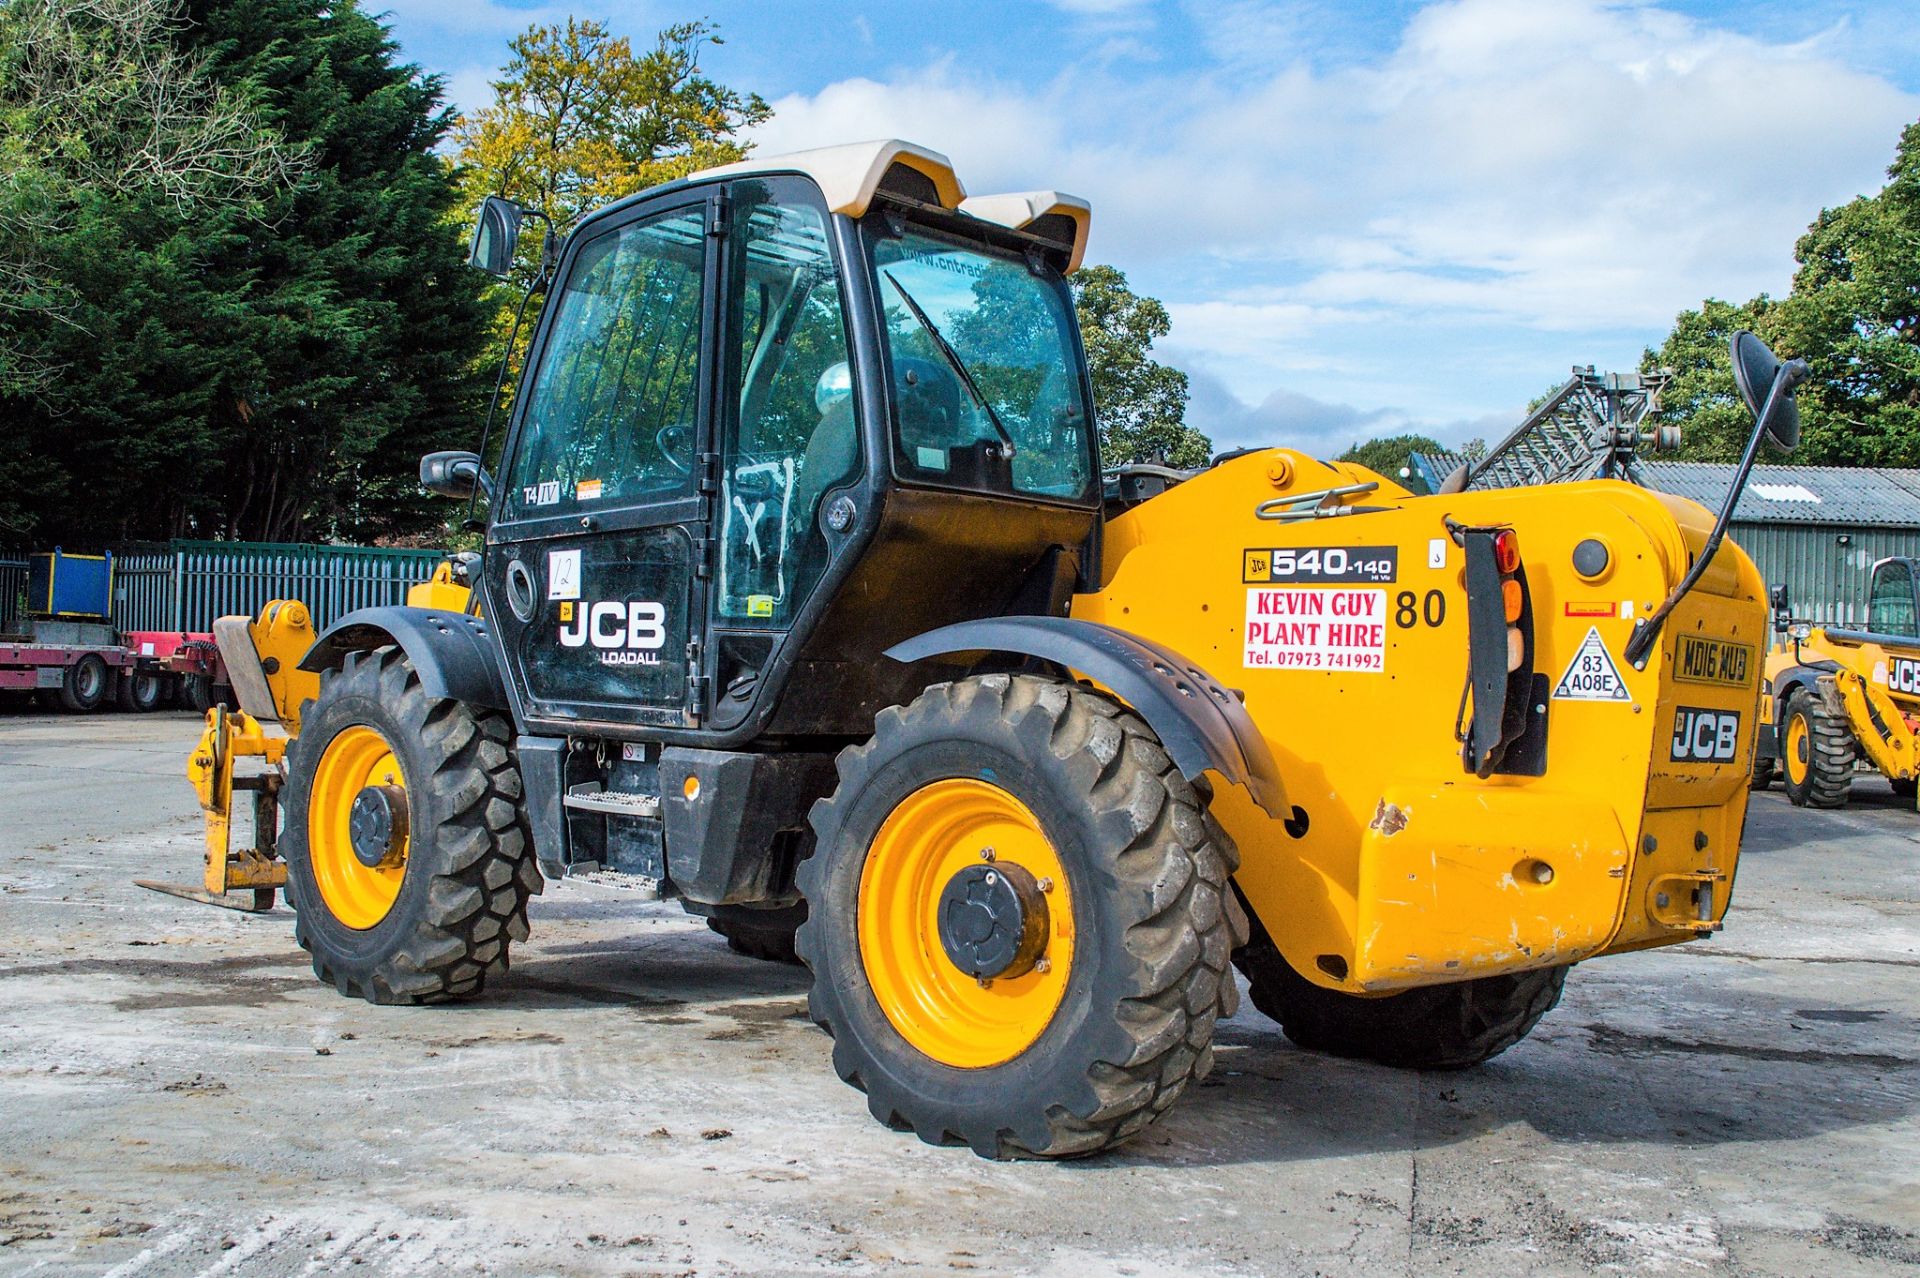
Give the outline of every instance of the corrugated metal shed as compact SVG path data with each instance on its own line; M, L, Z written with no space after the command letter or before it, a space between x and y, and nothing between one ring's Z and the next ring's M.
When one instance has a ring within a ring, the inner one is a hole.
M1729 534L1753 559L1769 585L1786 584L1793 614L1824 624L1864 625L1866 592L1872 564L1891 555L1920 557L1920 470L1797 466L1756 466L1735 510ZM1730 464L1649 461L1641 464L1650 487L1719 509L1736 468Z
M1920 470L1756 465L1734 514L1736 524L1797 524L1920 529ZM1730 464L1663 461L1642 461L1649 486L1666 493L1688 497L1716 511L1724 498L1736 467Z
M1920 470L1756 465L1734 514L1729 536L1752 557L1769 585L1786 584L1793 614L1824 624L1865 625L1865 593L1872 565L1883 557L1920 557ZM1643 478L1653 489L1691 499L1717 512L1737 467L1731 464L1645 460L1638 463ZM1412 458L1412 470L1431 489L1465 458L1454 454L1425 454Z

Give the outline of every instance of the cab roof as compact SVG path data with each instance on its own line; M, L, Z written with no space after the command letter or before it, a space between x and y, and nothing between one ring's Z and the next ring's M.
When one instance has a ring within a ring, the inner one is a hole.
M691 174L688 181L794 172L809 178L821 191L830 211L858 218L864 215L881 192L902 196L1033 235L1060 245L1067 253L1067 273L1082 264L1090 219L1090 205L1083 199L1050 190L997 194L969 197L946 155L899 139L882 139L749 159Z

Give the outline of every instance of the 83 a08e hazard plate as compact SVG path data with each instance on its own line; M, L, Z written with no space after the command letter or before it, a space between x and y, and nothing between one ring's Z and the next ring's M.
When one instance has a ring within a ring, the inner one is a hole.
M1554 700L1625 702L1631 699L1618 667L1605 646L1597 627L1590 627L1589 632L1554 688L1552 695Z

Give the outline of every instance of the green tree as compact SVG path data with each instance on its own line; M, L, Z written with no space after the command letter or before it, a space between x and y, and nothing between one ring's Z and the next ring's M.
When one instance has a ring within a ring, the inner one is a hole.
M1791 460L1802 464L1920 467L1920 260L1920 122L1904 129L1883 190L1822 212L1796 244L1797 267L1790 295L1777 301L1762 296L1740 305L1714 300L1681 314L1660 349L1646 352L1643 369L1669 365L1677 371L1656 421L1683 427L1682 457L1729 461L1737 458L1751 430L1751 419L1737 395L1729 365L1728 339L1738 328L1752 329L1784 356L1802 356L1811 364L1811 376L1798 392L1804 435Z
M0 452L0 541L19 541L58 528L75 506L74 477L85 483L102 462L83 436L90 424L76 411L118 350L95 312L101 291L140 294L146 276L179 272L181 239L205 219L257 217L262 197L298 178L301 158L253 113L243 93L216 80L201 59L175 46L179 10L172 0L17 0L0 6L0 410L9 418L9 446ZM134 244L157 252L146 259L128 252Z
M1406 485L1417 485L1413 477L1402 478L1400 471L1410 467L1412 453L1442 453L1450 450L1432 438L1417 434L1402 434L1377 438L1353 445L1338 457L1340 461L1357 463L1394 482Z
M418 454L471 439L485 395L479 364L489 312L478 278L463 266L462 233L451 219L459 195L449 166L434 152L450 126L437 79L399 62L384 27L348 0L189 0L167 41L304 158L300 181L268 187L251 208L187 206L182 217L160 202L89 189L85 212L52 250L67 264L76 299L72 325L43 331L40 355L59 376L14 414L36 446L35 467L60 479L42 498L37 537L77 542L189 534L265 539L373 536L422 528L440 511L417 491Z
M1804 433L1798 460L1908 467L1920 464L1920 180L1920 122L1904 129L1883 190L1821 213L1796 246L1797 269L1792 292L1763 331L1779 348L1809 360L1813 374L1801 393Z
M1186 373L1151 359L1153 342L1169 333L1170 319L1162 302L1131 291L1122 271L1110 266L1085 266L1069 279L1089 364L1104 465L1153 460L1178 467L1200 467L1208 462L1213 444L1205 434L1184 422L1190 386Z
M1728 346L1734 331L1761 329L1773 304L1764 295L1741 306L1708 298L1699 309L1681 312L1672 331L1658 349L1648 349L1641 360L1641 372L1671 369L1673 376L1661 393L1661 408L1646 419L1645 426L1678 425L1682 430L1681 448L1675 456L1688 460L1728 462L1739 460L1751 432L1752 421L1737 392L1731 370Z

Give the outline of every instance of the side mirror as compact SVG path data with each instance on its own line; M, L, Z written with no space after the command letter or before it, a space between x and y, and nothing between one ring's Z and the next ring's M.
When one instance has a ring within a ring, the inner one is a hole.
M500 278L509 277L514 262L518 238L525 211L518 204L497 196L488 196L480 204L468 258L469 265Z
M469 451L449 450L430 453L421 458L419 474L421 485L434 494L459 500L470 500L477 491L492 497L492 483L481 464L478 454Z
M1774 632L1781 634L1787 633L1791 619L1788 597L1788 587L1784 582L1772 586L1769 596L1774 615Z
M1772 443L1783 451L1792 451L1797 445L1800 435L1800 421L1792 390L1808 375L1808 367L1803 360L1781 361L1760 338L1747 330L1735 332L1730 344L1731 361L1737 389L1750 413ZM1780 383L1776 393L1776 378Z

